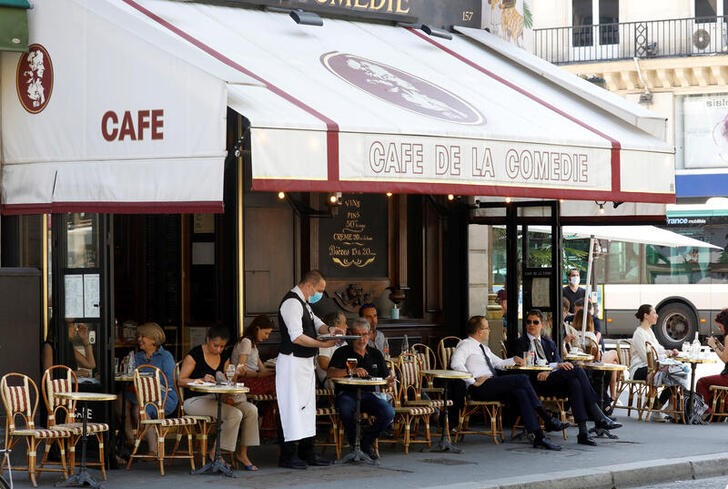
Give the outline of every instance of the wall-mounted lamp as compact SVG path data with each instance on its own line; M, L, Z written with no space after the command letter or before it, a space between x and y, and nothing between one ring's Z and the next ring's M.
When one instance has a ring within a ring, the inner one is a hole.
M278 199L281 200L285 199L286 195L285 192L279 191L277 194Z
M448 194L447 197L447 198L449 201L453 201L455 198L456 197L452 194Z
M436 37L450 40L453 38L452 34L446 30L434 27L427 24L422 24L420 28L428 35L432 37Z
M388 197L392 197L393 193L392 195L392 192L386 192L386 196Z
M619 206L623 204L623 202L619 201L620 202L614 201L613 204L613 208L615 209L619 207Z
M605 212L604 205L606 205L606 201L601 202L597 201L595 201L595 205L596 203L599 207L599 214L604 214Z
M511 199L510 197L506 197L505 199L505 203L511 203Z
M323 26L323 19L317 14L313 12L308 12L300 9L296 9L290 11L289 15L296 23L302 25Z
M342 204L341 201L342 193L340 192L335 192L330 194L329 194L327 202L329 206L339 206Z

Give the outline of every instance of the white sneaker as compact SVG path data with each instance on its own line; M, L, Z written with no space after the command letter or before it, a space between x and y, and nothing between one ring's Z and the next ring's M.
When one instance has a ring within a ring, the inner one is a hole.
M650 415L650 421L664 423L668 421L668 420L665 414L661 411L653 411Z

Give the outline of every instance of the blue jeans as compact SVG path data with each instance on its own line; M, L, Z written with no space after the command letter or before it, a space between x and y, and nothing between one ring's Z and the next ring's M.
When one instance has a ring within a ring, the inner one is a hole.
M374 417L374 422L372 426L362 432L361 445L364 450L370 448L379 434L392 424L394 417L394 409L388 402L381 398L373 392L362 392L361 396L361 412ZM340 391L335 400L335 404L340 416L347 438L353 447L356 427L356 392Z

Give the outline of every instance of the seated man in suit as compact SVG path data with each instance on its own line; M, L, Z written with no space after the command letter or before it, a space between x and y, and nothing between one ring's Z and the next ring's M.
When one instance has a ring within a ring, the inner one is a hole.
M518 410L529 434L534 436L533 446L553 450L561 450L560 446L546 438L537 420L536 413L543 419L546 431L559 431L569 426L549 415L540 402L526 375L501 375L497 369L516 364L522 365L524 361L519 357L514 357L504 360L493 354L487 345L490 332L488 322L484 316L473 316L468 321L466 328L468 337L460 342L452 356L450 365L452 369L472 374L473 378L465 380L469 385L468 390L472 399L480 401L512 401Z
M533 344L536 355L536 361L547 363L554 369L550 371L542 371L530 376L536 391L541 395L566 395L569 400L574 418L579 428L578 443L584 445L595 446L596 442L588 436L586 422L590 417L595 423L596 428L609 430L618 428L622 425L613 421L605 415L598 405L598 399L583 369L575 366L569 362L562 362L559 352L553 340L541 336L543 325L543 318L540 310L535 309L528 312L526 322L527 334L518 339L520 351L529 351Z

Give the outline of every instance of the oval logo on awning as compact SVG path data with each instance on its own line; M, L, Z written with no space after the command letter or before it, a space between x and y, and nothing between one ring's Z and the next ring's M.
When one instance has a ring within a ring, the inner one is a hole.
M16 86L19 99L26 111L35 114L41 112L47 105L52 93L54 78L52 62L47 50L41 44L31 44L28 52L22 55L18 63L16 74Z
M471 125L484 124L486 119L476 108L456 95L426 80L388 65L351 54L334 52L321 55L321 62L330 71L345 81L382 100L396 105L407 110L445 121Z

